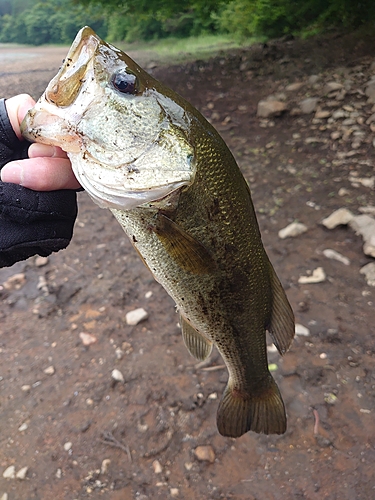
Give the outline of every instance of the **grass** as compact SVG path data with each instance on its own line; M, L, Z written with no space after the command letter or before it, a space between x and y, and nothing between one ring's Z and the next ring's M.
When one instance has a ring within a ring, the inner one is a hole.
M136 53L140 55L143 53L147 55L147 59L151 59L160 64L183 63L199 59L206 60L224 51L251 45L256 40L248 40L244 43L235 40L228 35L202 35L197 37L179 38L170 38L145 42L130 43L122 42L112 43L117 47L126 52Z

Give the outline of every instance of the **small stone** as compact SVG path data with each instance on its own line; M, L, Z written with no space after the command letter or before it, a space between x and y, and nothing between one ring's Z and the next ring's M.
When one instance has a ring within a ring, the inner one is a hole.
M354 215L354 214L347 209L345 208L340 208L332 213L331 215L323 220L322 223L326 228L331 229L335 228L339 225L346 225L353 219Z
M349 223L350 226L357 234L362 236L364 243L363 249L365 254L375 258L375 219L367 214L363 214L354 217Z
M47 257L37 256L35 259L35 266L38 267L42 267L48 264L49 258Z
M352 176L348 178L350 179L349 180L352 184L353 185L361 185L368 188L373 189L375 186L375 176L374 176L367 178L361 178Z
M326 275L323 268L322 267L318 267L313 271L311 275L307 276L302 276L298 279L298 283L303 284L310 284L319 283L325 281L326 277Z
M102 462L100 472L102 474L106 474L108 471L109 465L111 464L111 460L109 459L104 459Z
M5 493L0 497L0 500L8 500L8 495L9 494Z
M26 477L28 471L28 467L26 466L22 468L17 472L16 477L17 479L24 480Z
M305 84L302 82L297 82L290 84L286 86L285 90L289 92L298 92Z
M359 273L364 275L368 285L374 287L375 287L375 263L371 262L361 268Z
M26 280L25 274L23 273L17 273L8 278L3 284L4 289L9 290L14 290L12 289L18 290L25 284Z
M152 297L153 293L152 291L147 291L145 294L145 298L148 299Z
M340 188L338 192L338 195L342 197L342 196L346 196L350 194L350 192L345 188Z
M160 474L162 471L163 470L161 465L159 461L158 460L154 460L152 464L154 471L155 474Z
M72 447L72 442L67 442L65 443L64 443L63 447L65 451L70 451Z
M340 110L336 110L332 115L332 117L335 121L336 120L348 117L348 113L341 109L338 109Z
M308 80L308 82L310 85L314 85L320 80L320 76L318 75L311 75Z
M310 335L310 331L308 328L301 324L296 323L295 326L295 334L298 335L304 336L308 336Z
M350 265L350 261L349 259L338 252L332 249L326 249L324 250L323 251L323 255L328 258L342 263L345 265Z
M193 463L191 462L186 462L184 465L185 469L188 471L190 471L193 467Z
M331 112L327 110L317 110L315 114L315 118L319 119L323 119L328 118L331 116Z
M26 385L21 386L21 390L24 392L27 392L31 390L31 386L26 384Z
M142 321L148 318L148 313L142 308L138 308L132 311L131 311L126 314L126 323L129 325L136 325L140 323Z
M23 423L18 429L18 431L22 432L28 429L28 425L27 423Z
M57 479L61 479L62 475L62 469L60 468L58 468L55 474L55 476Z
M295 222L294 222L279 231L278 234L279 238L284 239L290 237L295 237L307 231L307 226L301 223Z
M207 461L211 463L215 462L215 453L213 449L210 445L205 445L203 446L198 446L194 451L195 455L199 461Z
M281 115L282 113L286 111L287 107L286 103L280 101L272 100L263 100L259 101L257 109L257 116L261 118L267 118Z
M342 135L340 131L335 131L333 132L332 132L330 136L332 140L336 140L340 139L340 138Z
M53 375L55 373L55 369L54 366L50 365L52 366L50 366L43 370L44 373L48 375Z
M96 342L97 342L97 338L93 335L85 332L80 332L79 336L83 344L83 345L88 346Z
M15 467L14 465L10 465L3 473L3 477L6 479L14 479L15 477Z
M343 89L343 85L337 82L331 81L326 84L324 88L324 93L328 94L328 93Z
M114 369L111 374L112 379L118 382L124 383L124 377L122 373L117 369Z
M179 494L179 489L177 488L170 488L170 493L172 497L177 497Z
M303 114L309 114L313 113L316 109L319 101L319 98L315 97L311 97L303 100L299 103L299 106Z

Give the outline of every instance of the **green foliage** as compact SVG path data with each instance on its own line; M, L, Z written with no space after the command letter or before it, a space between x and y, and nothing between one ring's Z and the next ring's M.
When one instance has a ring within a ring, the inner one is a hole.
M152 40L166 38L182 38L207 34L227 34L240 40L256 37L272 38L292 33L306 35L323 31L327 27L336 27L352 29L375 20L375 0L369 0L37 0L0 0L0 41L37 44L48 43L70 43L79 29L84 25L89 25L103 37L111 41L124 41Z
M36 3L33 0L20 2L15 0L11 0L12 12L18 12L15 14L5 14L0 17L0 42L6 42L23 43L37 45L48 43L63 43L70 44L81 27L88 24L102 36L105 36L107 32L106 20L103 12L103 8L96 6L88 8L81 5L73 5L71 0L42 0Z

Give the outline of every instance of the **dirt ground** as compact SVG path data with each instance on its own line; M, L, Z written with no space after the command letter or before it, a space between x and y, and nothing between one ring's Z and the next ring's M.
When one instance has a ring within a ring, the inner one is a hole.
M310 336L297 335L290 351L282 359L275 351L268 354L288 412L288 430L284 436L266 436L249 433L236 440L219 436L215 425L216 409L228 376L216 351L203 366L188 354L183 344L172 300L146 270L110 212L96 207L84 192L79 194L79 214L71 246L43 262L33 258L0 271L0 500L92 499L141 500L158 498L275 500L290 499L365 500L375 498L375 307L375 288L369 286L359 269L373 260L362 252L363 240L345 225L329 231L319 223L336 209L344 206L357 215L360 207L374 205L374 188L350 180L350 175L370 179L374 174L375 151L369 126L367 136L352 153L351 141L330 139L334 122L289 112L265 121L256 117L257 103L271 94L283 92L288 84L301 81L304 85L285 100L298 100L319 94L322 109L335 99L305 82L314 74L323 82L353 80L352 91L375 73L370 64L375 60L375 38L363 39L331 35L306 42L284 41L223 54L208 62L195 62L185 66L152 68L153 74L187 98L213 122L228 143L251 187L265 246L287 292L298 322L309 329ZM1 91L3 97L27 91L37 98L61 63L67 49L36 48L12 49L1 47ZM348 91L338 106L357 107L370 116L372 107L363 92ZM309 229L296 238L280 239L277 232L296 219ZM148 312L148 319L135 326L126 325L125 314L140 306ZM319 267L325 269L326 281L301 285L297 279ZM326 258L322 252L330 247L350 259L350 265ZM95 342L85 347L80 333L88 333ZM110 375L117 368L125 380L117 383Z

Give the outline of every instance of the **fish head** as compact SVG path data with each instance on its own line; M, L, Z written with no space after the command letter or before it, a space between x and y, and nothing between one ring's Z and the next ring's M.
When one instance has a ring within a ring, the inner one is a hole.
M82 186L100 206L126 210L148 203L157 202L183 187L193 184L195 173L194 150L189 141L189 126L191 115L182 104L183 100L148 74L122 51L103 41L90 27L84 27L78 33L62 66L34 107L27 114L21 126L22 135L30 141L59 146L68 154L75 175Z

